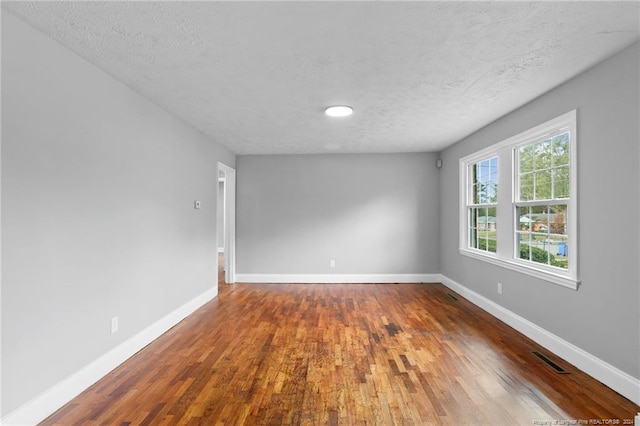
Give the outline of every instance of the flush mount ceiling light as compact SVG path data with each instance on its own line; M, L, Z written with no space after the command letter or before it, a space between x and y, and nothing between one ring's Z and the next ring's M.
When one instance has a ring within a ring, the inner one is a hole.
M337 105L335 106L331 106L327 108L326 107L325 114L332 117L345 117L351 115L353 112L353 108L349 106L341 105Z

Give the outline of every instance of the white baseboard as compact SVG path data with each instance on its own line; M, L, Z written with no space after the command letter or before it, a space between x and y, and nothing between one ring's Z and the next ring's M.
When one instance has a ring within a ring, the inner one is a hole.
M205 292L186 303L91 363L49 389L0 420L0 424L13 426L34 425L45 419L140 350L206 303L217 296L217 287Z
M550 351L601 382L640 406L640 380L624 372L535 324L449 278L441 274L441 282L446 286L455 291L471 302L525 335Z
M224 253L225 249L224 251L224 247L218 247L217 252L220 253Z
M248 274L238 273L236 276L236 283L439 283L441 278L441 274Z

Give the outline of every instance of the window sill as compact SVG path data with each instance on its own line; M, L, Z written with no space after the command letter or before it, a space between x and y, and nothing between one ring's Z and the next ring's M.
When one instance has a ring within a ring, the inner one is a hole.
M498 257L492 253L485 254L476 250L461 248L459 248L460 254L512 270L526 274L555 284L575 290L579 287L580 281L567 275L557 274L552 272L529 266L513 260L507 260Z

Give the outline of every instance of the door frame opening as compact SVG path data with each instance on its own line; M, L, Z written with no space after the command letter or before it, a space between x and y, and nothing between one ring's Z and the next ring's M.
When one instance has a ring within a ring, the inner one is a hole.
M235 247L236 243L235 228L236 206L236 169L218 161L218 175L224 179L223 192L224 207L223 212L223 230L217 229L217 232L224 232L224 259L225 281L228 284L235 283ZM218 192L221 185L217 184ZM216 248L218 243L216 242Z

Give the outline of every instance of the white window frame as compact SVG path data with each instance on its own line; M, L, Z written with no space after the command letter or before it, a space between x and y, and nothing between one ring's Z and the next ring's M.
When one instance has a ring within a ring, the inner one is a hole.
M459 250L461 254L539 278L543 280L576 290L580 283L578 257L578 190L576 109L477 152L464 157L459 160L460 185ZM568 264L568 270L516 258L516 224L519 220L516 216L518 182L517 167L517 150L522 146L545 138L561 129L568 129L570 136L569 146L570 154L570 172L569 199L567 203ZM492 156L498 156L498 202L496 218L497 238L497 253L470 248L468 209L469 204L470 166Z

